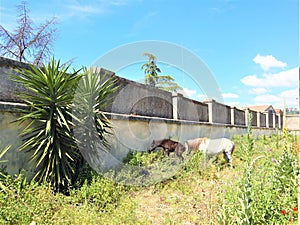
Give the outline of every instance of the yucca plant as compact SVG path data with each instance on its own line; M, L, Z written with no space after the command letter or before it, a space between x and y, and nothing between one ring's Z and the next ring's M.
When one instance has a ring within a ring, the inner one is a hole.
M30 65L30 69L17 69L17 75L13 75L13 79L27 89L27 92L18 94L25 103L27 107L22 111L23 115L17 121L28 124L21 134L24 140L20 149L31 153L31 161L35 162L36 170L34 178L39 182L47 182L57 190L60 190L68 186L71 182L73 177L75 164L80 156L72 131L72 105L76 89L81 76L77 70L72 73L67 72L71 65L63 64L53 58L46 66L45 63L41 69Z
M0 166L1 164L1 163L6 162L8 161L6 160L2 160L3 157L10 148L12 146L6 146L5 148L1 149L0 150ZM1 190L3 191L7 190L6 189L5 185L3 184L1 180L7 176L1 171L0 172L0 192Z
M99 167L103 158L103 151L107 151L109 144L107 139L107 135L111 134L111 123L102 110L107 106L112 103L112 94L118 89L117 80L114 76L109 76L91 68L89 69L83 68L83 75L78 85L75 96L73 112L74 118L74 131L79 148L85 159L90 163L93 168Z

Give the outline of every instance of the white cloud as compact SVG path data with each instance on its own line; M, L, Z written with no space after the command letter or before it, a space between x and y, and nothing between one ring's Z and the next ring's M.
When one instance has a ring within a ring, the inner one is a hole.
M182 94L183 94L183 96L190 98L191 98L198 92L196 90L192 90L187 88L183 88L183 90L177 91Z
M286 102L287 107L298 107L299 101L298 99L299 95L299 91L297 87L296 89L294 89L286 90L280 93L276 94L269 94L259 95L254 98L255 104L260 105L273 105L273 107L278 108L283 108L284 102L285 100Z
M286 102L287 106L289 106L298 107L299 103L299 89L297 88L295 89L287 90L282 92L281 94L280 92L280 97L282 97Z
M79 15L83 13L84 14L92 14L103 13L105 11L104 8L100 7L96 7L92 5L81 5L77 4L75 5L70 5L69 8L72 12L74 14L79 14Z
M203 94L197 94L196 97L198 100L202 102L203 101L209 100L208 96Z
M229 102L225 101L225 104L231 106L235 106L235 107L240 105L240 102L236 101Z
M286 98L295 98L295 99L299 97L299 92L298 88L294 89L288 90L282 92L280 95L281 97Z
M299 79L299 69L300 68L296 67L295 68L277 73L273 74L264 74L262 78L257 77L257 75L249 75L242 78L241 81L244 85L248 86L257 87L293 87L297 85L298 85Z
M127 5L128 2L125 0L113 0L115 1L110 1L110 4L116 6L122 6Z
M87 4L87 1L71 0L68 2L58 2L57 4L58 12L57 17L61 20L68 20L75 17L76 18L85 19L89 17L89 16L106 14L111 13L112 13L114 9L125 6L130 2L126 0L116 0L108 1L104 0L90 1Z
M284 68L288 65L287 64L281 61L277 60L274 56L270 55L261 56L260 54L257 54L255 58L253 60L257 65L258 63L265 72L271 68Z
M238 98L240 97L236 94L232 93L224 93L222 94L223 98Z
M248 92L251 94L259 95L267 93L269 91L267 89L262 87L257 87L259 88L253 88Z
M149 25L149 23L152 23L154 16L155 18L158 14L158 11L149 11L149 12L145 14L134 23L133 27L131 32L126 35L126 36L131 37L136 36L138 32L139 34L140 29L143 29Z
M264 95L259 95L254 98L256 99L254 99L257 104L262 104L260 105L268 104L266 105L271 104L279 101L283 101L281 100L283 99L275 95L270 94L266 94Z

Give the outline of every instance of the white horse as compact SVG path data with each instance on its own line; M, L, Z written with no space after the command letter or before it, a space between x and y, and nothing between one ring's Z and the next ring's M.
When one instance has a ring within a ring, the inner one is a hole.
M232 156L235 145L234 144L230 139L224 138L211 139L206 137L202 138L198 138L190 140L185 141L185 146L187 150L187 155L188 153L189 155L192 150L196 150L203 151L206 156L211 157L223 152L226 162L231 164L230 165L232 166Z

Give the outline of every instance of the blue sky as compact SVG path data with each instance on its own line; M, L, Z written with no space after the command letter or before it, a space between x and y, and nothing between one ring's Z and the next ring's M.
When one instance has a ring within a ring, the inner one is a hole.
M238 107L252 105L270 104L277 108L283 108L284 98L288 107L298 107L299 57L299 0L158 0L59 0L37 1L29 0L28 5L31 17L37 25L54 16L59 20L57 26L58 31L53 47L53 53L56 58L65 61L73 59L73 67L90 66L100 57L114 49L131 43L151 40L172 43L188 50L202 60L210 70L218 84L226 104ZM184 88L184 94L194 99L202 101L205 94L193 80L193 74L186 74L182 71L169 65L158 63L162 70L162 75L167 74L175 77L177 82ZM16 6L22 1L0 0L0 24L11 31L16 26ZM119 76L142 82L144 74L139 64L133 64L117 72Z

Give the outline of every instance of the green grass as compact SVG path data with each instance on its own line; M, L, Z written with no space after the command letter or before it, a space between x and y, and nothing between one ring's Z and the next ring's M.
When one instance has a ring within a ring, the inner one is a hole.
M204 162L202 153L194 153L191 159L181 167L175 175L151 186L141 187L121 185L96 174L87 167L82 170L80 178L72 188L66 194L54 193L48 185L39 185L33 182L28 182L20 175L13 177L2 177L1 181L7 188L0 191L0 224L30 224L33 220L37 224L227 224L297 224L297 199L296 176L299 172L299 154L300 146L295 136L289 135L274 135L270 137L262 136L258 138L237 136L233 138L236 148L233 156L235 169L232 169L226 165L222 156L217 157L208 163ZM136 152L129 155L126 160L128 164L138 166L148 166L164 160L162 152L144 155Z

